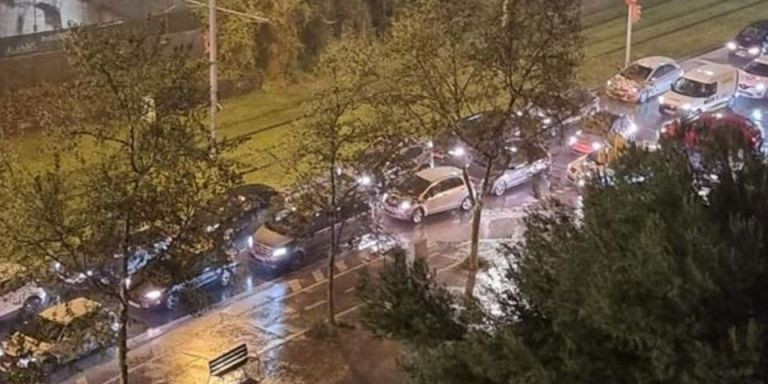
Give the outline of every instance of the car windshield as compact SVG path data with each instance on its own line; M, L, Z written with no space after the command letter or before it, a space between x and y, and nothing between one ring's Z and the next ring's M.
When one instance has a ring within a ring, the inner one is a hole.
M418 196L426 190L430 186L430 182L423 178L417 175L413 175L405 179L403 183L399 185L398 190L401 192L410 196Z
M766 33L766 31L760 29L753 26L748 26L743 30L741 31L740 36L742 37L754 39L759 39L763 37Z
M751 62L744 67L744 71L753 75L764 77L768 77L768 64L757 62Z
M635 63L630 65L624 69L621 73L622 76L631 80L637 81L641 81L646 80L652 71L652 69L648 67L640 65Z
M679 79L673 84L672 88L674 92L690 97L701 98L711 96L715 94L717 88L716 83L704 83L696 81L684 77Z
M292 235L298 233L303 225L305 224L300 215L294 211L287 209L282 209L271 215L265 224L272 231L285 235Z
M21 331L23 335L27 336L39 341L51 344L56 342L59 336L62 332L64 328L63 324L52 321L40 316L36 316L28 323L24 324Z

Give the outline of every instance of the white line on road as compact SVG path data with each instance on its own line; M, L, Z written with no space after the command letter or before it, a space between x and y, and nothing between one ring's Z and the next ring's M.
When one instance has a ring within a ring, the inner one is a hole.
M318 269L314 271L313 271L312 275L316 282L320 282L324 280L325 279L323 274L322 270Z
M351 287L347 289L343 292L346 293L350 293L354 291L355 289L355 287Z
M344 260L339 260L335 262L335 264L336 268L341 272L345 271L349 268L348 267Z
M88 380L86 376L81 376L83 377L78 378L75 383L78 384L88 384Z
M297 279L293 279L289 281L288 284L291 289L291 291L295 293L301 291L302 289L302 287L300 281Z
M306 311L310 311L326 303L328 301L324 300L321 300L317 302L306 306L304 309Z

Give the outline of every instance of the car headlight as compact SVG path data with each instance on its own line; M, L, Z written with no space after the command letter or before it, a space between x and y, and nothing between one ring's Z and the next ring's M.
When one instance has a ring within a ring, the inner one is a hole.
M750 55L755 56L759 55L760 51L760 48L756 47L753 47L749 49L748 52Z
M634 122L630 122L628 126L627 131L629 134L633 134L637 132L638 128L636 124Z
M406 210L410 209L412 205L411 204L409 201L404 201L400 203L399 208L402 210Z
M726 48L733 51L737 49L737 44L735 42L731 41L726 43Z
M254 243L253 236L248 236L247 240L247 244L249 248L252 248Z
M570 136L568 140L568 145L570 146L574 145L577 141L577 138L574 136Z
M545 125L550 125L552 123L552 119L548 117L547 117L543 119L542 122Z
M144 294L144 296L145 298L151 300L155 300L159 299L162 295L162 291L160 290L152 290Z
M606 82L607 87L611 87L613 85L613 81L614 80L610 79Z
M272 253L272 256L274 257L278 257L285 256L287 253L287 249L284 247L283 247L275 249Z
M449 155L450 154L455 157L461 157L465 155L465 151L463 147L459 146L457 146L449 151Z
M693 107L692 106L690 103L687 103L683 104L681 108L684 110L689 110Z
M659 103L662 104L663 104L665 99L663 95L661 96L659 96L658 99Z
M5 356L5 352L3 347L1 345L0 348L0 358L4 356Z
M763 83L759 83L756 85L756 89L759 91L763 91L766 90L766 85Z
M594 151L598 151L598 150L602 149L603 146L602 143L597 142L593 142L591 146Z

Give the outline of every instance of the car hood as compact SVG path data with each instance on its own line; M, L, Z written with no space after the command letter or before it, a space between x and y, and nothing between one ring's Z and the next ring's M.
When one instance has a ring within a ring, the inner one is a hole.
M22 334L17 332L12 335L10 339L2 343L2 347L5 354L13 357L17 357L26 352L31 352L33 356L40 356L47 353L52 352L55 345L39 341L31 337Z
M415 202L418 198L404 191L398 189L394 189L387 193L386 197L385 202L392 205L396 205L406 201L409 202Z
M611 80L611 85L608 87L612 90L631 91L643 89L646 85L646 81L636 81L625 77L620 74L616 74Z
M294 238L284 235L272 230L265 225L261 225L256 231L253 235L253 242L272 248L278 248L287 245L292 242Z
M680 107L685 104L688 103L692 105L697 105L702 99L692 97L684 95L671 91L663 95L664 100L663 104L667 105Z

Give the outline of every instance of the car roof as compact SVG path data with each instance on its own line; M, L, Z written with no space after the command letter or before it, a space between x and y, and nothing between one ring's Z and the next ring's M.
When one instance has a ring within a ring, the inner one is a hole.
M749 26L758 28L759 29L768 30L768 19L764 19L766 20L759 20L751 23Z
M676 61L668 57L660 56L649 56L637 60L634 62L643 66L655 69L662 65L669 64L677 65Z
M458 168L450 166L437 166L439 167L428 168L421 171L416 175L432 183L452 176L461 176L461 170Z
M709 124L721 122L721 125L737 124L741 127L748 127L752 128L755 127L755 123L749 118L729 110L722 110L715 112L705 112L701 114L695 119L692 121L702 121Z
M57 305L49 308L40 313L40 316L50 321L64 325L66 325L76 319L92 313L101 309L102 305L98 302L80 297Z
M703 83L711 83L715 82L716 78L722 74L731 71L736 71L733 67L726 65L714 63L707 63L685 73L684 77L688 78L688 79Z
M768 65L768 55L764 55L766 56L761 56L753 60L756 62L762 64Z

